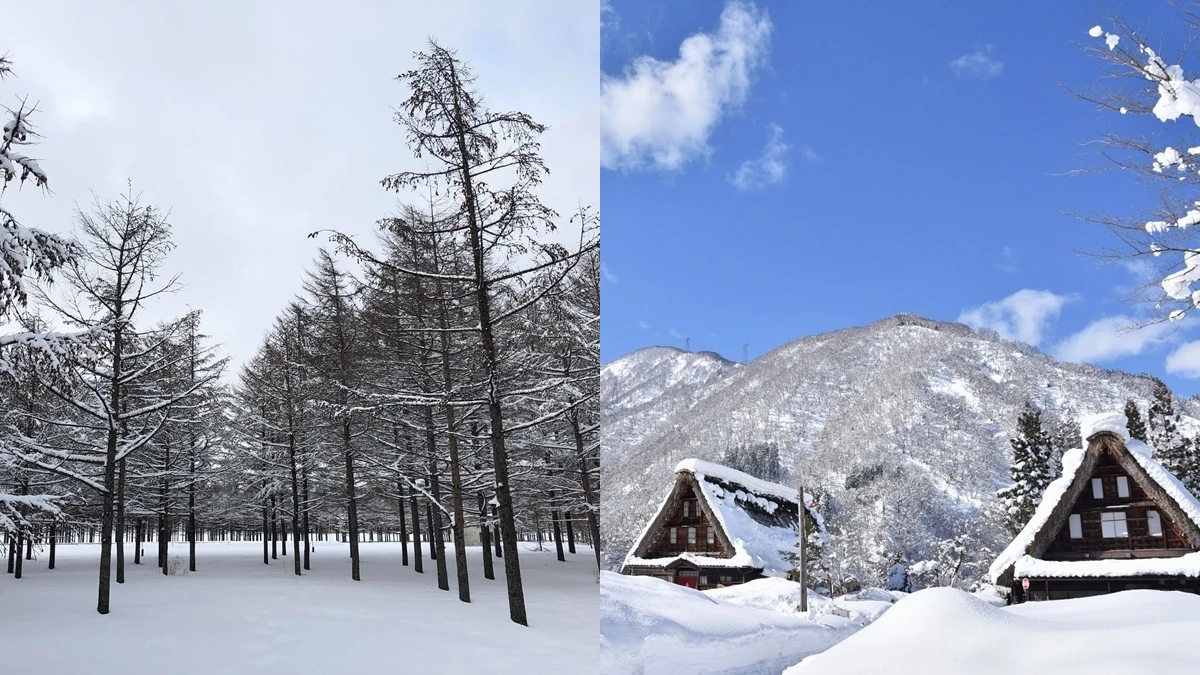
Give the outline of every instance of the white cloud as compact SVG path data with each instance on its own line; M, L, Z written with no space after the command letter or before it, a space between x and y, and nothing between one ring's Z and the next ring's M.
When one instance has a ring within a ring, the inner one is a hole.
M950 62L949 66L956 76L963 78L985 79L998 76L1003 72L1004 62L991 57L993 46L989 44L976 51L959 57Z
M814 162L821 159L820 155L810 146L804 146L801 150L803 156L806 160Z
M619 283L619 279L616 275L611 272L605 263L601 263L600 270L603 278L614 285Z
M1139 354L1147 348L1164 342L1169 334L1177 328L1179 324L1156 323L1139 328L1133 318L1122 316L1109 316L1095 320L1078 332L1068 337L1058 344L1054 350L1056 358L1074 362L1100 362Z
M651 324L644 320L639 320L637 323L638 327L644 330L648 330L651 326Z
M785 158L790 148L782 139L783 129L779 126L773 123L770 127L771 134L759 158L744 161L736 172L728 178L739 190L749 190L781 183L786 179L787 169ZM812 151L807 147L805 151Z
M1060 315L1062 306L1078 298L1075 294L1060 295L1044 290L1022 289L999 301L989 302L961 313L957 320L975 328L991 328L1006 339L1020 341L1035 346L1040 344L1049 326Z
M1200 341L1191 341L1180 346L1167 356L1165 366L1168 373L1194 379L1200 379Z
M649 56L638 57L620 76L601 75L601 166L611 169L677 170L689 161L709 153L708 139L726 111L741 106L747 98L754 71L765 62L772 26L765 12L746 2L730 0L721 14L719 27L715 33L699 33L689 36L680 45L679 58L673 61L662 61Z

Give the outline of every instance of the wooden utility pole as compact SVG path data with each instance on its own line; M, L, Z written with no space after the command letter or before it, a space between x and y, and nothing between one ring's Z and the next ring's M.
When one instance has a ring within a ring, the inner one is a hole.
M808 611L807 604L807 583L806 560L806 507L802 480L798 480L798 514L799 536L799 578L801 587L800 594L800 603L799 610L806 613Z

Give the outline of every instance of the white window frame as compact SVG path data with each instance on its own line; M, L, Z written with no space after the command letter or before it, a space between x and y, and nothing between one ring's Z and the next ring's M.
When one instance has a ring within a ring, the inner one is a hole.
M1104 499L1104 493L1103 482L1101 478L1092 478L1092 491L1094 499Z
M1128 498L1130 494L1128 479L1126 476L1117 476L1116 480L1118 497L1123 498Z
M1150 536L1161 537L1163 536L1163 529L1160 514L1155 510L1147 510L1147 522L1149 534Z
M706 538L707 544L711 545L715 544L715 529L710 525L706 530Z
M1105 511L1101 513L1101 519L1102 537L1107 538L1117 538L1128 537L1128 531L1126 515L1125 511Z
M1071 539L1083 539L1082 523L1081 514L1071 514L1069 518L1069 530Z
M687 542L690 546L696 544L697 540L697 528L693 527L688 527Z
M677 528L671 527L669 530L669 543L673 545L678 544L677 537Z

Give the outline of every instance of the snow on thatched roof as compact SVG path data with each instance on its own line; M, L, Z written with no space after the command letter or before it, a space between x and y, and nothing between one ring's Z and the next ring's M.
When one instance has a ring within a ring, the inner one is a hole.
M689 475L694 479L693 487L702 504L733 550L732 557L722 558L687 553L661 558L642 558L637 555L653 544L660 530L656 524L667 515L677 497L678 484L667 497L652 520L646 525L624 564L664 567L679 560L685 560L704 567L759 567L768 576L784 576L792 566L782 555L786 552L795 552L797 547L797 489L757 478L748 474L716 463L695 459L685 459L676 466L675 473ZM809 507L808 512L822 542L829 539L821 516L812 510L814 496L806 491L805 500Z

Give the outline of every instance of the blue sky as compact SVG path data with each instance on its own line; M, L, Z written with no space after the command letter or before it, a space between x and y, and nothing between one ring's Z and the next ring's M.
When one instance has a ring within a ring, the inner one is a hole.
M1148 309L1127 303L1128 289L1149 280L1135 265L1111 264L1077 253L1116 243L1108 231L1068 213L1134 215L1154 197L1126 174L1067 174L1100 163L1096 148L1084 144L1107 130L1158 134L1162 123L1101 111L1066 92L1062 85L1084 90L1101 81L1102 65L1084 52L1089 27L1105 21L1098 4L1013 2L802 3L654 2L611 0L602 9L602 208L604 221L602 357L606 361L643 346L663 344L713 350L740 361L746 343L751 358L801 336L858 325L905 311L992 327L1062 358L1161 376L1180 395L1200 393L1200 333L1189 319L1165 329L1119 330ZM1160 21L1171 16L1164 8L1150 25L1165 44L1182 48Z

